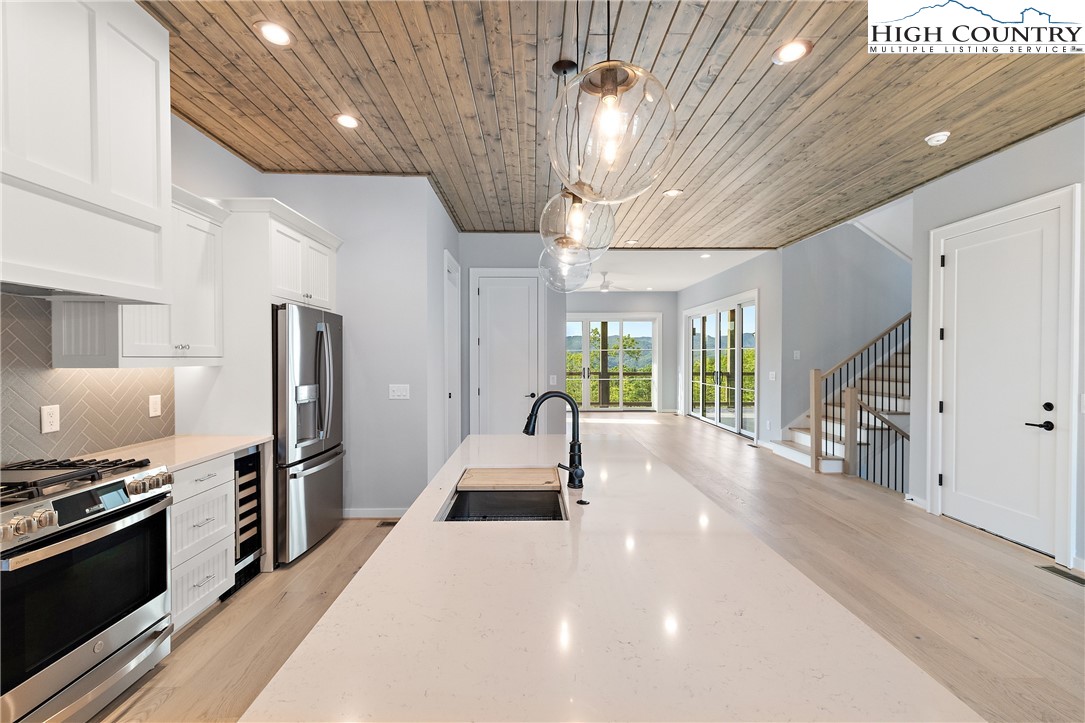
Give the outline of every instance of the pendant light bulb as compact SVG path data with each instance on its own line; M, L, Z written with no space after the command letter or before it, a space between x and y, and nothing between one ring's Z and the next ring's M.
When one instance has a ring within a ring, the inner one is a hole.
M539 224L540 232L546 251L558 261L575 265L590 263L600 257L608 249L613 238L615 226L615 213L611 206L586 202L576 194L564 190L549 200L542 212Z
M622 61L608 60L593 65L571 80L557 98L550 114L547 136L552 166L567 188L588 202L596 204L615 204L632 198L647 190L666 170L675 140L676 120L674 108L662 83L646 69Z

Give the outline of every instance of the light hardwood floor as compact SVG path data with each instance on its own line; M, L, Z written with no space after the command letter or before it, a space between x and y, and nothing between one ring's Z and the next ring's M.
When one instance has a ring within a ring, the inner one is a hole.
M945 517L937 517L903 501L900 495L855 478L818 474L760 448L750 448L750 441L691 418L669 414L601 413L582 416L582 435L597 433L618 434L634 439L681 474L818 585L989 721L1085 721L1085 588L1036 567L1053 564L1053 559ZM590 444L585 442L585 466L590 468Z
M271 574L261 574L227 600L173 638L173 653L97 716L94 721L177 721L237 721L392 528L378 526L377 520L346 520L333 534L300 560Z
M583 433L619 434L635 440L676 470L822 588L987 719L996 721L1085 720L1085 589L1036 567L1052 563L1049 558L946 518L932 516L902 501L900 496L853 478L815 474L729 433L689 418L663 414L584 414ZM170 721L237 720L384 537L389 528L375 528L375 522L352 520L296 565L259 577L175 640L173 654L98 718L103 721ZM585 443L585 460L590 469L590 443Z

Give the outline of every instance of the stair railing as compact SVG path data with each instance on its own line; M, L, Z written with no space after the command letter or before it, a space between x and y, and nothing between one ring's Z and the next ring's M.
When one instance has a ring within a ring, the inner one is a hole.
M903 492L908 475L910 435L887 416L860 399L858 388L853 386L844 389L845 429L844 460L844 473L861 478L894 491ZM864 444L860 448L859 440L862 434ZM863 433L864 421L870 422Z
M899 353L910 342L911 314L910 312L869 341L856 352L826 372L814 368L810 374L810 403L811 466L814 471L820 471L820 460L826 457L835 457L835 447L842 442L846 453L848 444L857 444L858 428L846 430L848 419L859 419L859 412L849 415L846 410L845 389L856 388L856 401L860 401L859 394L866 394L877 403L868 406L878 412L881 418L886 413L903 413L907 412L902 403L906 386L911 381L903 379L901 369L910 368L910 357L905 357ZM868 375L880 365L887 370L888 378L871 379Z

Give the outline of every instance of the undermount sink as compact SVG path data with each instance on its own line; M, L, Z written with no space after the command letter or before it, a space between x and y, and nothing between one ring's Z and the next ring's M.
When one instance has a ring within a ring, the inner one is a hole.
M488 491L474 490L468 491L460 490L456 491L438 519L442 521L561 521L567 519L560 491L550 490L510 490Z

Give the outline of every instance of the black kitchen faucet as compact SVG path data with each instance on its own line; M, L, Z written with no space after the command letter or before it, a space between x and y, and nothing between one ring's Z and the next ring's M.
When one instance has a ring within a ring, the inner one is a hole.
M579 438L579 412L578 407L574 399L564 392L551 390L543 393L535 400L528 415L523 433L530 436L535 436L538 410L546 400L557 397L563 399L568 405L572 412L572 437L569 450L569 462L568 466L559 463L558 466L569 472L567 487L573 489L579 489L583 487L584 470L581 465L582 460L581 445Z

